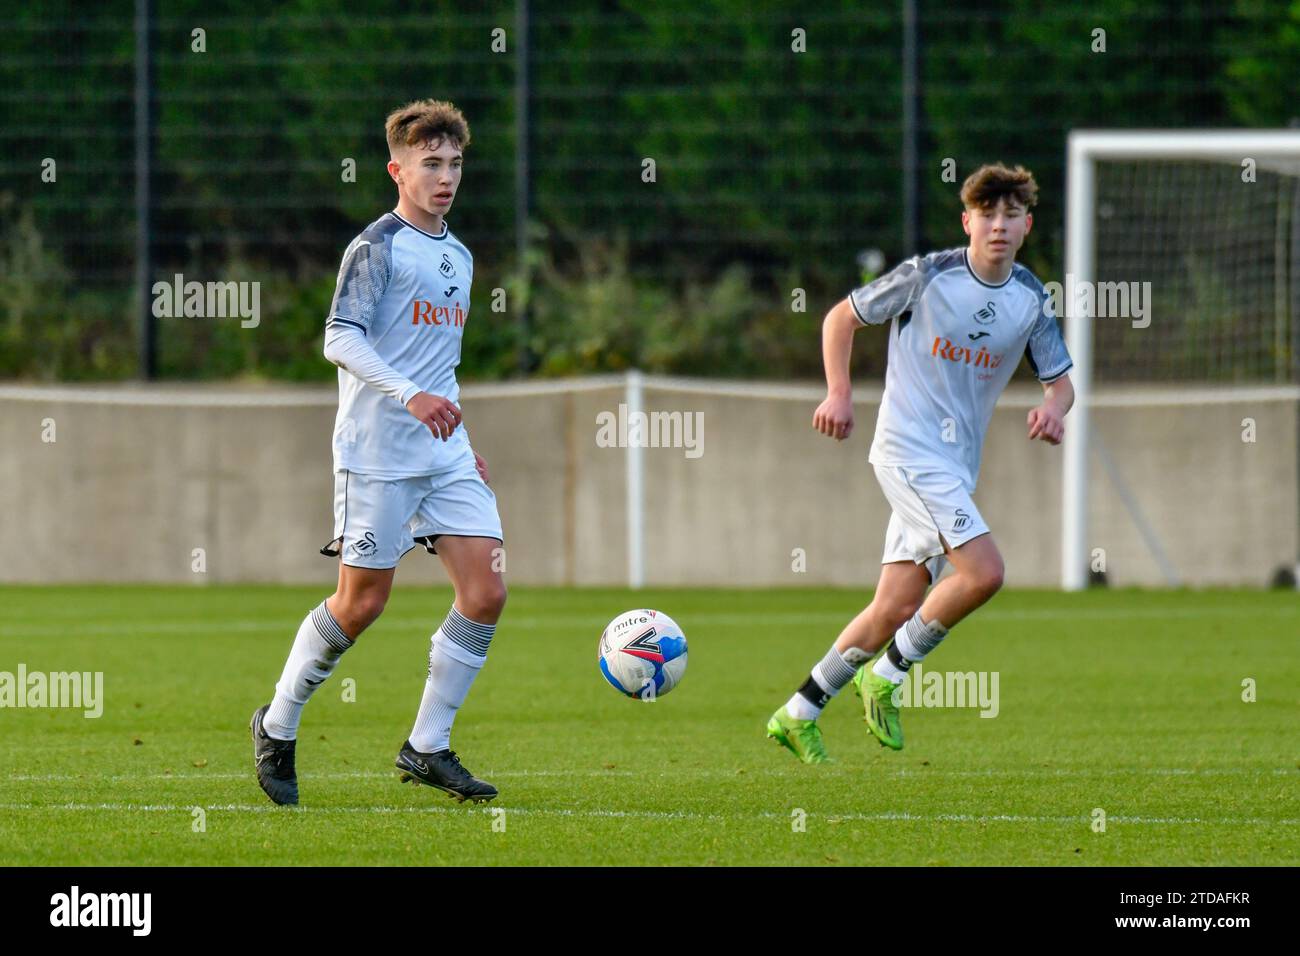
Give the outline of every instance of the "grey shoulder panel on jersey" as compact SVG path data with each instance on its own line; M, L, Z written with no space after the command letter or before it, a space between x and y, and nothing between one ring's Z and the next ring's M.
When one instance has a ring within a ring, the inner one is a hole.
M327 325L337 322L357 327L364 332L369 330L377 305L387 287L392 271L392 239L405 225L389 213L369 225L352 240L345 252L338 276L335 293L327 320Z
M962 265L961 249L937 252L909 258L884 275L850 293L848 299L859 321L863 324L882 324L896 317L905 316L910 312L930 282L940 274Z
M939 274L955 268L962 268L964 264L964 246L931 253L922 260L922 267L928 278L932 278Z
M366 240L372 243L390 243L393 236L404 227L404 223L390 213L385 214L367 226L353 241Z
M1044 285L1029 269L1018 263L1013 268L1012 279L1032 292L1038 305L1025 350L1025 357L1034 375L1044 385L1050 384L1067 373L1074 366L1051 303L1051 298Z
M1012 280L1028 288L1038 296L1045 297L1046 291L1043 283L1026 267L1017 262L1013 267Z
M1011 278L1012 282L1025 288L1033 294L1036 305L1035 326L1044 318L1055 319L1055 309L1050 295L1041 281L1026 267L1017 262L1013 267Z

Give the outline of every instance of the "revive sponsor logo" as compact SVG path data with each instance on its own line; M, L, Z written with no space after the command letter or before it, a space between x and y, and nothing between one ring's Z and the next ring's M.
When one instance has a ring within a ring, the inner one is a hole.
M464 327L467 314L458 302L455 306L437 305L429 300L418 300L413 300L412 319L412 325L426 325Z
M961 346L944 337L937 336L932 347L932 356L937 358L980 368L995 369L1001 364L1004 355L991 353L982 345L977 351L968 346Z

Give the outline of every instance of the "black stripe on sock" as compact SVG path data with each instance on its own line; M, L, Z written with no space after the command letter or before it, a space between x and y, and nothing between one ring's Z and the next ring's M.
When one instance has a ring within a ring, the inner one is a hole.
M909 670L913 662L903 657L897 648L895 643L892 639L886 649L886 655L893 665L900 670L905 672Z
M824 708L831 698L821 687L810 674L805 683L799 688L798 693L819 708Z
M346 635L323 601L320 605L311 612L313 623L319 635L335 650L341 653L349 649L354 641Z

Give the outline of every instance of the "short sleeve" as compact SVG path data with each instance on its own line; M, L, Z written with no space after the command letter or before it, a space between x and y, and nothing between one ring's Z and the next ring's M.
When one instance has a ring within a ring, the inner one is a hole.
M848 297L857 318L864 325L881 325L914 307L923 285L922 259L916 256L901 263L891 271L864 286L854 289Z
M1039 296L1039 304L1026 346L1025 356L1033 373L1044 384L1049 384L1064 375L1074 365L1067 349L1049 296L1043 291Z
M350 244L344 255L328 320L327 325L337 322L353 325L365 332L370 329L378 304L387 288L391 275L391 261L388 243L381 241L376 242L360 237Z

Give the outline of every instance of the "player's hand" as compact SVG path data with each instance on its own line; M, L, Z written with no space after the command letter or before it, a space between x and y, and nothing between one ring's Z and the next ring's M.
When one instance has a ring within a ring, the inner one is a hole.
M813 427L822 434L840 440L847 438L853 429L854 421L851 397L828 396L818 407L813 416Z
M485 460L478 454L474 453L475 464L479 475L485 484L490 484L487 466Z
M1029 428L1028 437L1031 441L1037 438L1045 441L1053 445L1058 445L1063 438L1064 430L1063 417L1053 408L1045 404L1031 409L1028 415L1027 423Z
M407 410L416 418L427 425L435 437L446 441L463 419L460 410L453 402L442 397L419 391L406 405Z

